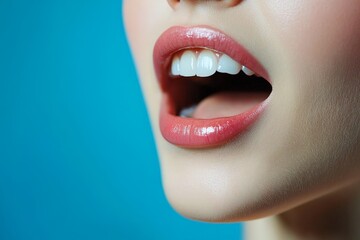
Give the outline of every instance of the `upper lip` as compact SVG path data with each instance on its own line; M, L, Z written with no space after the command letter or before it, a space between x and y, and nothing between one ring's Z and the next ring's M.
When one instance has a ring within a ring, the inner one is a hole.
M226 54L242 65L247 67L266 80L270 82L268 73L264 67L259 63L257 59L250 54L242 45L221 31L206 26L186 27L176 26L168 29L160 36L155 45L153 54L153 58L155 70L161 89L166 92L169 79L169 67L174 53L182 49L189 48L206 48L215 50Z

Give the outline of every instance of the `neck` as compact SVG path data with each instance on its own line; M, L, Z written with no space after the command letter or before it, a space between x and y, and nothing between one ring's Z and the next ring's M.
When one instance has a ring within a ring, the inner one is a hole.
M245 240L280 240L284 239L289 240L301 240L306 239L316 240L329 239L333 240L338 239L344 240L349 239L360 239L360 231L357 225L360 221L360 192L358 187L344 190L323 197L278 215L258 220L250 221L245 224Z

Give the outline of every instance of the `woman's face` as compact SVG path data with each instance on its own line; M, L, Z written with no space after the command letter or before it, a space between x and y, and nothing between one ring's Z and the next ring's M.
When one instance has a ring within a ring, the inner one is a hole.
M321 0L317 1L299 0L288 1L270 0L226 0L222 1L170 0L124 0L124 14L127 31L147 104L160 157L164 189L169 200L175 209L187 217L208 221L242 221L277 214L333 191L355 181L360 172L360 1ZM251 77L239 72L242 65L256 73Z

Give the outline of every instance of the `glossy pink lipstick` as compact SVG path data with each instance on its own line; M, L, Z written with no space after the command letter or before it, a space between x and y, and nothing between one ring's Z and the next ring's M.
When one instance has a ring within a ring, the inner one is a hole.
M160 130L164 138L169 142L178 146L192 148L200 148L215 147L228 142L246 131L250 126L254 124L267 105L268 99L262 102L251 109L235 116L210 119L205 119L183 118L176 115L176 106L170 93L169 95L168 88L172 80L169 74L169 68L174 53L187 48L206 48L221 52L226 54L242 65L246 66L260 76L270 82L267 72L259 62L242 46L230 37L220 31L205 27L174 27L170 28L163 33L155 44L153 56L155 70L163 95L160 113Z

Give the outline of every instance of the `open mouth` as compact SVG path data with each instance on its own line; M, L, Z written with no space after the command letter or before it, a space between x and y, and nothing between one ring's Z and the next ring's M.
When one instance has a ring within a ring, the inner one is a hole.
M154 52L154 66L163 95L160 116L160 129L163 136L168 142L182 147L199 148L219 146L228 142L247 130L256 121L267 105L272 88L267 72L262 66L245 48L222 32L206 27L171 27L161 36L155 45Z
M271 84L263 78L259 76L247 67L240 64L224 53L216 52L215 50L198 48L181 50L173 54L171 64L169 67L169 84L166 92L172 97L174 104L175 115L186 118L208 119L235 116L252 108L267 99L272 90Z

